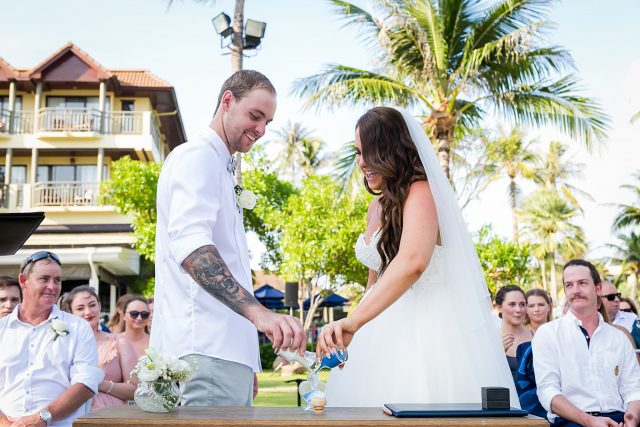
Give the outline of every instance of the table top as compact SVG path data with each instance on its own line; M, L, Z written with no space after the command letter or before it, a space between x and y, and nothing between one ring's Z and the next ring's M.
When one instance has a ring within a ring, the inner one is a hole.
M341 426L366 426L370 425L381 426L538 426L549 426L548 422L535 416L521 417L427 418L399 418L387 415L379 408L326 408L324 413L318 415L298 407L179 407L169 413L154 413L144 412L136 406L123 405L103 408L76 420L73 425L86 427L109 426L154 426L158 425L173 426L187 425L200 426L306 426L314 425Z

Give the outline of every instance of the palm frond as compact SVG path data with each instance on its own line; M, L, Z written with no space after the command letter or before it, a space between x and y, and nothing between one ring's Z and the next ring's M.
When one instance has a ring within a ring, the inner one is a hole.
M415 90L398 81L377 73L356 68L338 65L330 65L321 73L305 78L295 80L292 86L291 93L298 96L307 98L304 108L307 109L314 105L317 109L321 106L331 108L341 106L347 103L353 105L373 105L391 102L399 106L409 107L417 103L419 99L424 100Z
M370 46L376 44L379 35L383 28L380 22L375 19L369 12L347 1L341 0L328 0L333 4L334 8L342 17L345 22L344 27L356 26L360 29L358 33L363 41Z
M360 172L357 167L356 160L356 154L354 141L349 141L342 146L338 151L334 165L333 174L340 187L340 194L348 194L352 195L357 193L362 187L362 182L360 178Z
M543 82L522 86L509 92L497 93L492 96L496 106L502 112L514 123L524 123L535 126L555 126L573 138L582 141L587 149L591 149L595 143L606 138L609 125L609 117L597 102L585 97L576 95L577 82L573 76L567 76L557 81L549 83Z

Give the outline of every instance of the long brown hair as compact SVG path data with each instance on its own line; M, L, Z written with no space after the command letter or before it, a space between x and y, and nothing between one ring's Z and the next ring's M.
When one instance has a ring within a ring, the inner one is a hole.
M376 193L370 189L365 178L365 186L371 194L380 194L379 203L381 210L381 229L377 249L382 261L379 274L383 273L398 252L403 228L403 212L410 185L414 182L427 179L425 170L402 114L397 110L386 107L376 107L366 112L358 121L356 125L361 143L362 156L368 168L382 178L381 193Z
M552 320L552 310L553 308L552 299L548 292L543 289L535 288L530 290L525 293L525 298L528 304L529 297L534 296L542 297L549 306L549 310L547 314L547 317L546 321L548 322ZM524 324L530 324L530 319L526 312L525 317Z

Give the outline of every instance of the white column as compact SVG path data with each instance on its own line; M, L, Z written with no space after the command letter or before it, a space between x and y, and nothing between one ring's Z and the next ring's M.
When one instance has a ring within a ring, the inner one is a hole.
M29 181L32 185L36 183L37 178L38 156L38 149L36 148L32 148L31 161L30 181Z
M100 184L102 180L102 174L104 162L104 147L103 149L102 147L98 149L97 164L97 183Z
M15 82L11 80L9 88L9 103L8 107L9 113L9 124L8 128L10 133L13 133L14 129L15 115L15 109L16 89Z
M106 95L106 84L105 80L100 82L99 93L99 101L100 123L100 132L103 133L104 131L104 121L105 123L104 107Z
M37 82L36 87L35 97L34 110L34 132L38 132L37 131L39 127L39 116L38 118L40 108L42 93L42 82Z
M7 151L5 161L5 174L4 183L6 184L10 184L11 182L11 172L12 168L13 152L13 148L7 148Z

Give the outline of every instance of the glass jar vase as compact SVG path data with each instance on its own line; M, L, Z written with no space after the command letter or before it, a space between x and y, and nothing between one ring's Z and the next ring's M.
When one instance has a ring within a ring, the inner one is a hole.
M156 380L151 382L141 381L135 391L134 396L134 401L141 410L149 412L169 412L174 409L180 403L181 395L181 389L180 385L177 381L163 380Z

